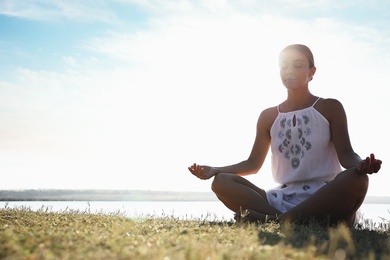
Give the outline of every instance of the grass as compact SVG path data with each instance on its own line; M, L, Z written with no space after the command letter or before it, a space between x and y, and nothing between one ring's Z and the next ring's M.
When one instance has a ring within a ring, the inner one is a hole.
M119 212L108 214L67 210L55 213L46 208L35 211L28 208L11 208L7 207L0 209L0 259L326 259L390 259L390 242L389 237L390 229L386 223L378 224L366 221L361 225L352 230L344 226L333 228L325 228L315 223L311 223L304 225L280 225L275 223L239 225L229 221L212 221L204 219L192 220L179 219L168 216L144 216L139 219L129 219Z

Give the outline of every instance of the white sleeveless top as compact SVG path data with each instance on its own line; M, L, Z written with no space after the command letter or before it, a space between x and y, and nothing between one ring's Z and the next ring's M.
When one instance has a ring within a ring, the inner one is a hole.
M311 107L303 109L284 113L280 111L278 106L278 115L273 124L270 132L271 136L272 166L272 171L275 182L282 184L286 184L294 182L315 181L313 180L331 181L342 170L336 152L334 145L331 139L330 125L326 118L313 107L320 98L318 98Z

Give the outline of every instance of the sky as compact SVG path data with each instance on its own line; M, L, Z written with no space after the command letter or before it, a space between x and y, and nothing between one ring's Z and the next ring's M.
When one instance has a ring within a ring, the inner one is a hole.
M310 47L314 55L317 71L309 87L314 94L326 98L335 98L342 102L347 113L350 136L355 151L364 158L372 152L384 162L381 172L370 177L369 196L390 196L390 173L387 163L389 140L385 130L389 125L386 113L389 109L388 97L390 58L390 1L278 0L274 1L180 0L66 0L0 0L0 169L2 177L0 189L114 189L180 191L210 191L211 180L199 180L188 172L187 167L194 163L221 166L232 164L247 159L254 141L257 118L262 110L279 104L286 99L286 91L279 78L278 56L283 47L295 43L302 43ZM261 171L247 178L266 190L274 186L268 157Z

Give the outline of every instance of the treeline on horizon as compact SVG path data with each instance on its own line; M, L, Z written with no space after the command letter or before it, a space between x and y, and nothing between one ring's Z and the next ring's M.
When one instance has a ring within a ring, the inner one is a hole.
M163 191L135 190L113 190L93 189L89 190L87 189L83 190L63 189L32 189L30 190L0 190L0 201L217 201L216 196L211 192L185 192ZM376 197L372 196L370 197L366 197L364 203L386 204L390 204L390 197Z
M0 201L216 201L216 196L210 192L181 192L159 191L128 190L102 190L98 189L88 190L72 190L50 189L36 190L33 189L29 190L0 190Z

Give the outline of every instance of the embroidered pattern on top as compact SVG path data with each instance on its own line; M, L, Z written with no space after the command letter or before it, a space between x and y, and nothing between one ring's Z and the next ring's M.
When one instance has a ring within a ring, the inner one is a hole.
M281 129L278 133L278 139L282 140L278 148L279 152L282 153L285 159L290 160L290 164L293 169L298 169L300 165L301 161L305 157L305 152L309 151L312 147L312 145L308 138L311 134L311 129L309 126L310 118L304 114L301 118L295 115L296 121L293 127L293 120L284 118L280 121L280 125ZM294 136L294 140L299 140L295 143L292 143L293 138Z
M283 196L283 200L288 202L292 202L294 195L295 194L290 194L286 195L284 194Z

